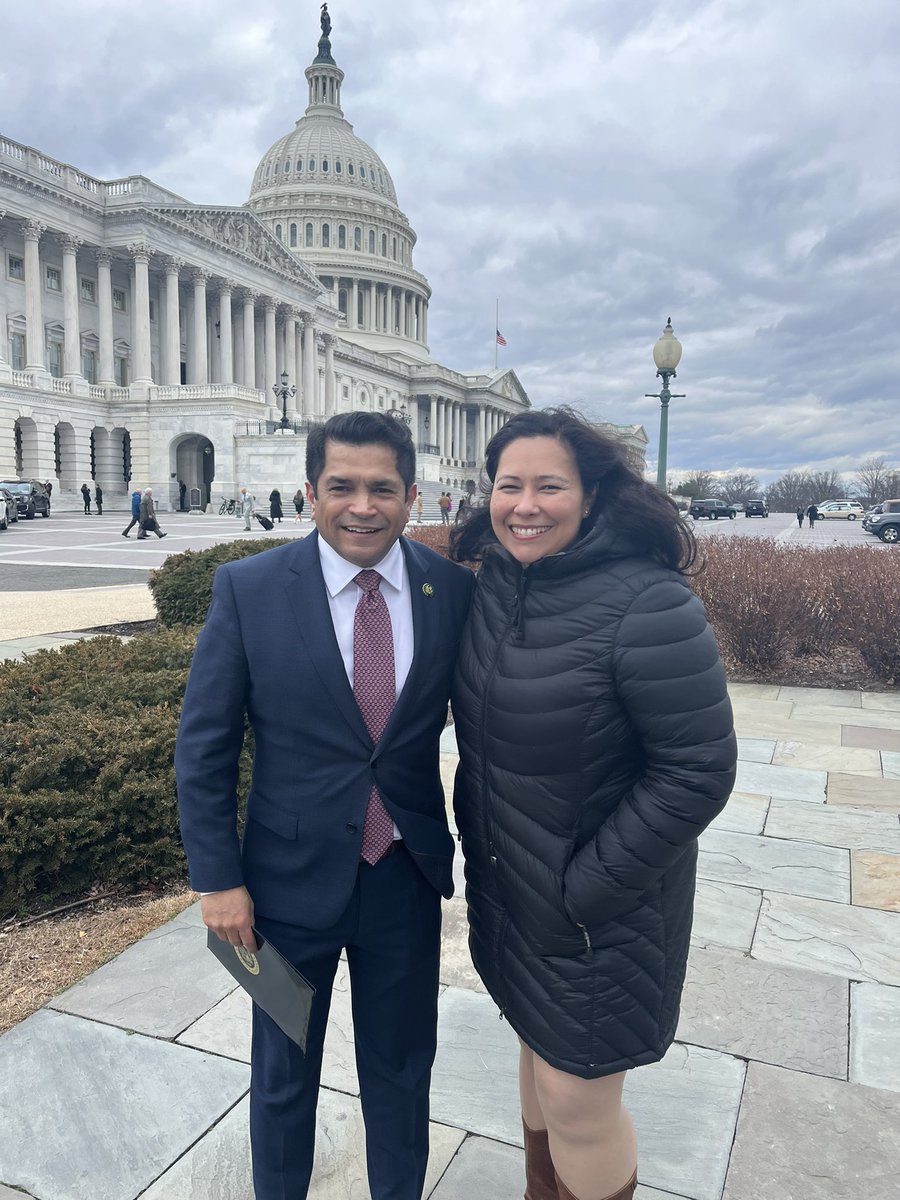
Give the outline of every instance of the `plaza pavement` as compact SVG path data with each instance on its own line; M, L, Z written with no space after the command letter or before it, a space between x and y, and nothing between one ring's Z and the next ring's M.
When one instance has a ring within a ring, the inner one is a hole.
M640 1200L888 1200L897 1197L900 1160L900 694L733 684L731 688L741 751L736 791L702 841L693 946L677 1040L662 1063L631 1072L626 1089L640 1141ZM228 1200L251 1200L247 1130L249 1005L209 951L195 905L47 1004L0 1039L0 1200ZM522 1200L521 1134L516 1099L516 1040L474 975L466 949L461 863L457 862L458 896L445 905L438 1053L432 1086L432 1152L426 1190L428 1200ZM341 969L334 995L324 1064L313 1200L365 1200L363 1137L353 1056L348 982ZM456 759L452 727L444 733L442 763L448 794ZM89 624L69 594L76 627ZM59 634L30 644L59 644Z

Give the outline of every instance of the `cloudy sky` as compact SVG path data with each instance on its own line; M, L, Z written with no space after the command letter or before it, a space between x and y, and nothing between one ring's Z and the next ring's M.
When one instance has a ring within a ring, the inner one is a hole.
M564 400L606 420L645 424L656 459L659 409L651 350L669 314L684 348L670 417L669 470L750 470L765 482L796 466L852 472L868 456L883 455L900 466L900 10L895 0L598 0L405 0L331 0L333 55L346 74L342 98L345 115L390 167L401 205L419 236L415 262L434 288L429 324L432 354L461 371L493 366L494 300L501 299L502 363L514 367L536 406ZM141 173L198 203L242 204L259 158L304 112L306 67L317 52L318 2L292 0L36 0L4 7L4 73L0 79L0 132L103 178Z

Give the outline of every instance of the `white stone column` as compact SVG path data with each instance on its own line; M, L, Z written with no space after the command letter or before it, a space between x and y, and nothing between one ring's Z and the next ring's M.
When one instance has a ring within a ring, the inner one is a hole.
M26 333L26 370L46 370L46 358L42 308L42 285L39 244L40 238L46 227L38 222L30 219L23 222L25 287Z
M191 372L188 383L205 386L208 382L208 347L207 284L210 274L202 269L194 269L192 274L194 311L193 316L193 345L190 360Z
M219 381L224 384L230 385L234 383L234 373L232 327L232 299L233 285L228 281L223 281L219 287Z
M449 399L445 401L445 440L446 456L450 459L454 458L453 451L453 402Z
M67 235L60 239L63 257L63 269L62 274L64 317L64 376L70 378L81 378L78 274L77 269L77 252L82 243L80 239Z
M296 345L296 312L290 309L285 315L284 324L284 369L287 373L289 385L297 386Z
M303 348L302 352L303 386L303 415L308 418L315 416L317 412L316 394L317 372L315 338L315 321L312 314L305 314L303 328Z
M445 455L445 436L444 401L442 397L438 397L437 402L437 424L435 430L435 436L434 440L438 447L439 455L443 458Z
M245 377L243 330L243 319L242 312L236 311L233 297L232 310L232 340L234 360L234 382L241 386Z
M268 405L273 403L274 389L276 382L276 301L267 297L264 301L264 383L265 401Z
M322 338L325 350L324 383L324 414L326 419L335 414L335 387L334 364L334 352L335 336L325 333Z
M358 328L358 305L359 289L358 280L355 276L352 280L351 293L351 301L350 310L347 323L348 329L354 330Z
M297 309L295 313L295 375L292 381L298 390L294 399L295 412L302 413L303 409L302 396L303 364L303 313Z
M243 362L244 366L243 385L250 388L256 388L255 343L255 306L256 292L246 289L242 292L243 308Z
M102 385L110 386L115 384L114 365L114 342L111 275L111 265L112 257L109 251L100 248L96 254L98 273L98 293L97 298L98 310L99 366L98 382Z
M422 333L421 340L424 345L427 345L428 337L428 309L427 302L423 297L422 304Z
M455 460L461 460L464 456L462 449L462 438L461 434L462 426L462 411L459 402L454 401L453 406L453 456Z
M477 425L476 456L478 460L479 466L484 462L486 444L485 431L485 409L483 405L477 409Z
M434 393L429 395L430 404L428 434L427 441L430 444L435 444L439 442L438 431L438 421L437 410L438 398Z
M180 309L179 286L179 271L184 264L182 260L175 258L167 258L164 264L166 279L166 311L164 337L165 351L162 378L167 385L178 385L181 381L180 363L181 359Z
M285 363L286 357L285 334L285 325L283 320L279 323L277 308L276 309L275 351L276 372L276 383L280 386L282 373L287 369Z
M135 244L128 247L134 261L133 308L133 383L152 384L150 326L149 266L150 258L150 248L144 244Z

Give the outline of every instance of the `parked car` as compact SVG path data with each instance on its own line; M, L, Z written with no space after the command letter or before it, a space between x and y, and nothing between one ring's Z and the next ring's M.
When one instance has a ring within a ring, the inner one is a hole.
M897 511L889 512L884 512L873 519L869 526L868 531L887 543L895 543L900 541L900 507Z
M768 518L769 514L769 510L766 501L762 499L751 499L746 502L744 506L744 513L745 517L758 516Z
M16 523L18 520L18 508L15 498L9 491L0 486L0 530L5 530L9 523Z
M46 519L50 514L50 498L41 482L34 480L0 480L0 487L11 493L15 499L19 515L24 516L29 520L33 519L38 512Z
M712 520L723 518L734 519L736 515L736 509L731 505L721 500L713 498L692 501L690 509L690 515L695 518L705 517Z
M849 500L835 500L821 503L817 505L819 520L826 519L843 519L854 521L864 516L864 510L861 502Z

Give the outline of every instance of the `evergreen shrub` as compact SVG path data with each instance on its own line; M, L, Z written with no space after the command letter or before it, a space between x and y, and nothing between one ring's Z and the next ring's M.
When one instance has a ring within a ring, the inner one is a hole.
M173 759L179 713L196 634L196 630L162 630L123 642L111 637L89 639L52 651L40 651L22 661L0 664L0 915L63 901L93 888L128 888L184 876L185 862L179 834ZM244 749L241 794L245 794L249 765L249 749Z
M291 539L280 538L251 541L236 541L219 544L200 551L188 551L168 557L162 567L150 573L149 584L160 622L167 626L190 626L203 624L211 601L213 577L219 565L239 560L289 543Z

